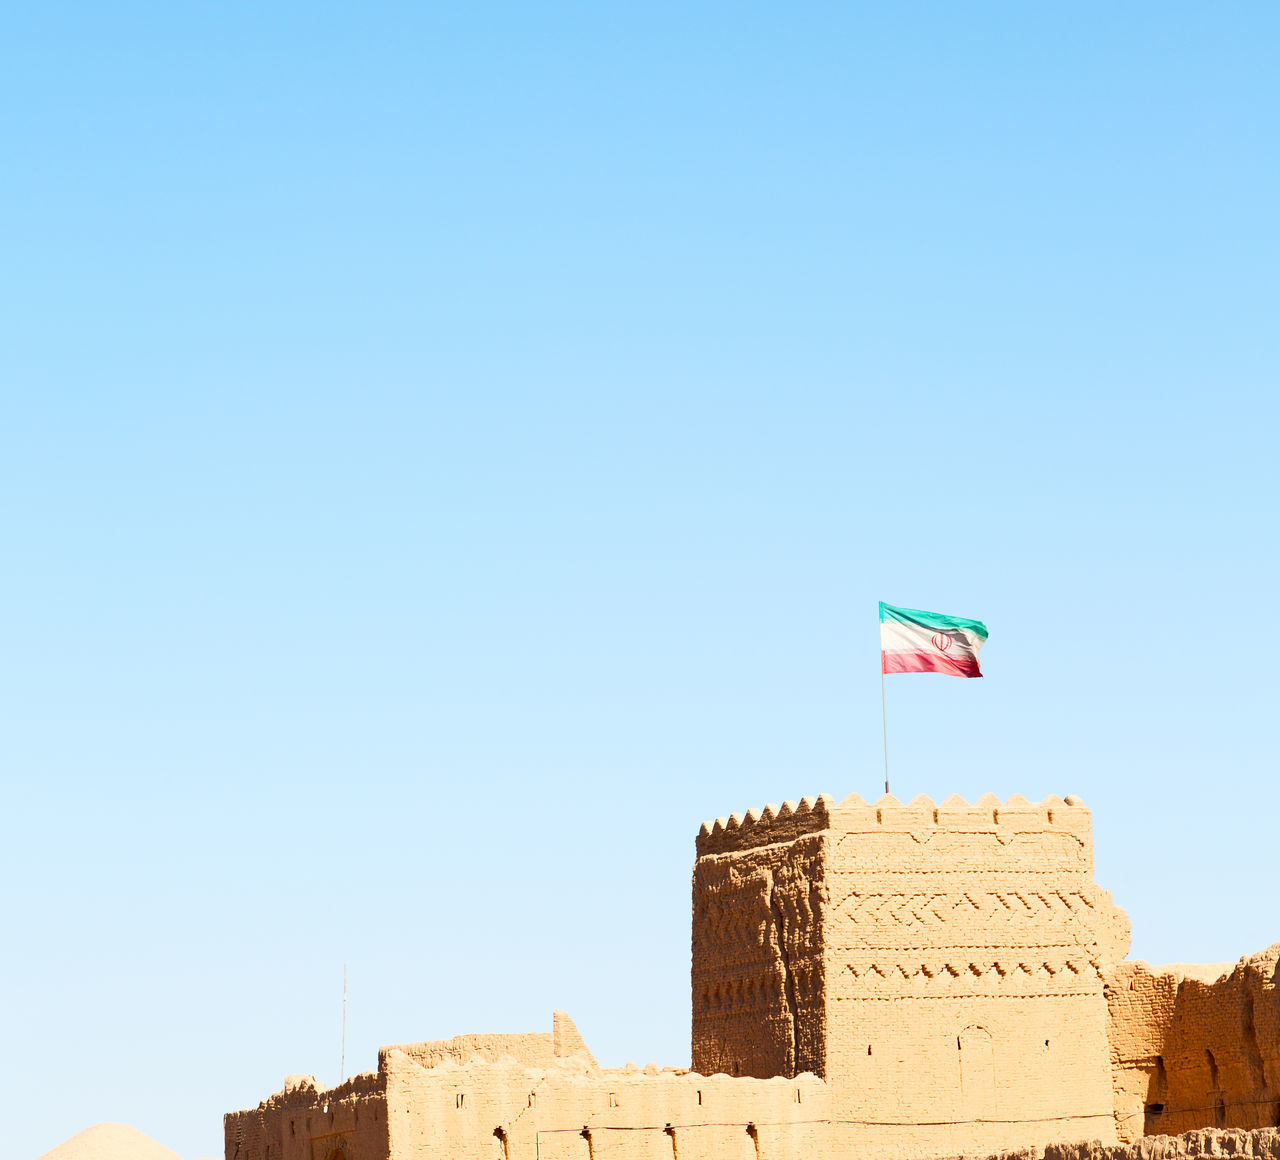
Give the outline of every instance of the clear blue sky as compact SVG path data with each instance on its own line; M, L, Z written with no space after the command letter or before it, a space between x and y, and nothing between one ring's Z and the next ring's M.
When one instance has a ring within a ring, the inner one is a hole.
M1136 957L1228 960L1277 940L1277 525L1280 11L1274 4L128 4L10 4L0 18L0 768L4 782L4 1088L12 1155L33 1156L98 1120L128 1121L188 1157L221 1155L221 1113L258 1102L294 1070L338 1078L343 962L351 973L348 1069L374 1067L378 1044L481 1030L544 1030L562 1005L605 1062L688 1063L688 876L701 820L802 794L876 794L882 777L876 600L986 620L985 681L899 676L888 684L890 744L899 794L1079 794L1094 808L1099 880L1132 915Z

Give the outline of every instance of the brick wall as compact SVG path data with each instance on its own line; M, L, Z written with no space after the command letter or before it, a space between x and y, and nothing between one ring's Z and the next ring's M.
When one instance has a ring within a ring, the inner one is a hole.
M1107 988L1115 1106L1121 1139L1132 1140L1144 1134L1182 1133L1201 1127L1250 1128L1280 1125L1280 943L1257 955L1215 968L1179 966L1153 968L1142 962L1119 964L1109 976Z
M871 805L854 795L837 804L825 796L717 820L701 829L694 877L693 1060L699 1070L792 1075L801 1067L828 1079L838 1138L900 1156L978 1152L1085 1137L1114 1139L1103 973L1128 950L1128 921L1093 880L1090 812L1073 799L933 802L923 796L906 805L888 796Z

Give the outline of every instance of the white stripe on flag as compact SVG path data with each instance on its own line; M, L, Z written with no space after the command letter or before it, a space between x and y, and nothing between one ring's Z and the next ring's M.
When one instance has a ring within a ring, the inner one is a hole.
M972 641L968 634L956 629L944 630L919 626L895 620L887 619L881 623L882 652L939 652L932 640L933 636L942 634L951 638L955 646L973 652Z

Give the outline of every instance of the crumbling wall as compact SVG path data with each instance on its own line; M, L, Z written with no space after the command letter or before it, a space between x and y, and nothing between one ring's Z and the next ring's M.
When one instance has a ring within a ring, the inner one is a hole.
M1133 1142L1104 1146L1096 1141L1084 1143L1050 1145L1044 1149L1043 1160L1194 1160L1201 1157L1213 1157L1219 1160L1280 1160L1280 1132L1274 1129L1225 1131L1209 1129L1172 1136L1147 1136Z
M1098 1141L1052 1143L1045 1146L1007 1151L990 1156L985 1160L1196 1160L1201 1157L1212 1157L1218 1160L1280 1160L1280 1132L1275 1129L1241 1130L1225 1130L1206 1129L1173 1136L1145 1136L1134 1142L1105 1145ZM948 1157L947 1160L976 1160L972 1157Z
M325 1089L311 1076L289 1076L283 1090L259 1104L256 1109L229 1113L224 1118L225 1160L386 1160L389 1154L388 1113L382 1076L368 1071L332 1089Z
M822 912L825 902L825 812L830 799L824 796L721 821L715 835L706 826L699 839L693 878L692 965L692 1064L698 1072L762 1078L824 1072L826 1051Z
M1111 1047L1115 1114L1121 1140L1133 1140L1143 1135L1182 1133L1201 1127L1250 1128L1280 1125L1280 943L1235 965L1209 967L1174 966L1153 968L1143 962L1121 963L1108 975L1108 1033Z
M380 1058L392 1050L402 1052L424 1067L430 1068L448 1060L459 1064L466 1063L476 1058L492 1062L509 1057L526 1066L551 1066L556 1059L582 1055L594 1066L595 1061L572 1019L563 1010L553 1012L553 1032L474 1034L464 1034L440 1041L430 1041L388 1046L380 1049Z
M408 1056L424 1067L433 1067L448 1060L460 1064L476 1057L492 1062L508 1056L527 1066L549 1066L555 1059L554 1043L552 1033L529 1033L525 1034L465 1034L441 1041L389 1045L379 1049L379 1060L390 1051L398 1051Z

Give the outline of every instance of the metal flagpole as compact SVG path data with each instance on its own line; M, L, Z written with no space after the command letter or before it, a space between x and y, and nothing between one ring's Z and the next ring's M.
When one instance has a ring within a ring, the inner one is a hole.
M885 700L885 677L883 669L883 652L882 655L881 679L882 691L882 723L884 746L885 776L885 793L889 795L889 769L887 747L887 716Z

